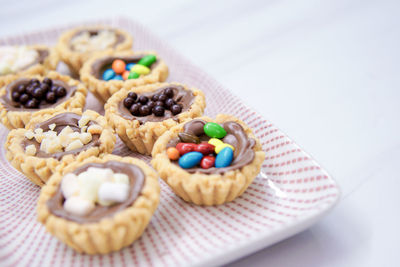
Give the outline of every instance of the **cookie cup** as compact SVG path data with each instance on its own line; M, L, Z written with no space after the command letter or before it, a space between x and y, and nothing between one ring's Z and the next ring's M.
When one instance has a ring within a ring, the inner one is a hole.
M147 85L129 89L129 87L125 86L118 92L113 95L107 102L105 106L105 115L109 123L121 139L132 151L147 155L151 154L155 141L164 133L171 128L185 121L201 116L206 105L205 101L205 97L202 91L194 88L189 88L183 84L175 83L156 83L158 84ZM194 96L194 99L190 107L184 112L177 115L175 120L171 118L158 122L148 122L141 124L137 119L127 119L122 116L119 111L119 103L125 99L130 91L138 94L156 91L158 89L169 85L174 85L183 86L187 90L191 90Z
M220 174L214 174L190 173L176 164L171 162L166 153L168 142L179 135L177 134L182 132L184 124L180 124L166 132L158 139L153 148L151 163L160 176L172 189L177 195L186 201L198 205L218 205L229 202L242 195L260 171L262 163L265 157L265 153L263 152L259 141L254 135L249 127L242 121L230 115L218 114L215 120L207 117L200 117L199 119L210 122L222 123L228 121L233 121L240 124L249 138L252 138L257 142L253 148L255 154L252 162L241 168L236 169Z
M30 180L37 185L42 186L46 183L52 174L56 172L57 168L62 168L76 161L81 161L91 156L101 157L113 151L116 139L114 132L107 122L105 118L92 110L87 110L82 114L81 109L74 109L76 110L68 111L80 115L86 115L93 121L104 128L99 137L100 145L91 147L81 151L77 154L66 154L59 160L52 157L41 157L28 155L21 143L25 140L25 133L29 130L34 130L36 125L64 112L65 111L59 111L55 112L51 111L43 112L35 116L29 124L25 128L15 129L10 131L5 142L6 156L7 159L12 165L15 168L25 175Z
M118 250L131 244L142 235L159 203L160 190L157 173L144 162L138 159L129 157L121 157L114 155L108 155L102 158L92 157L75 161L54 173L47 184L42 188L37 207L38 219L41 223L45 225L47 231L55 236L64 243L81 253L96 254L103 254ZM58 188L64 175L88 163L104 163L108 161L117 161L135 165L141 168L145 176L145 182L138 198L127 208L109 217L105 217L97 222L83 224L72 221L53 215L48 208L47 201L55 195Z

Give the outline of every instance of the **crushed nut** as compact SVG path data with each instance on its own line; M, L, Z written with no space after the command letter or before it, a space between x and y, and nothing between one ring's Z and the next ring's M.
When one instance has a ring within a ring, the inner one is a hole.
M69 151L81 148L83 147L83 142L82 144L81 140L75 140L69 144L65 149L65 151Z
M34 156L35 155L37 150L36 149L35 145L32 144L27 146L26 145L25 152L28 155Z
M78 125L81 129L84 126L86 126L90 120L91 120L89 116L85 115L84 114L78 122Z
M103 130L101 126L96 124L94 125L92 125L88 127L87 131L93 135L94 134L101 134L102 130Z
M34 133L32 130L27 130L29 131L25 132L25 137L30 140L34 137L35 134Z
M49 125L49 129L53 131L55 129L56 125L54 122L53 124L51 124Z

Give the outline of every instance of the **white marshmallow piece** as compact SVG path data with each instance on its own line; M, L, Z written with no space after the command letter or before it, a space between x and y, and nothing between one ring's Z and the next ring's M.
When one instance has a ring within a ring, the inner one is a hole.
M120 183L104 182L100 187L98 191L98 197L99 201L104 202L119 202L117 203L123 202L128 198L129 190L129 186L126 184Z
M61 185L61 190L65 199L67 199L79 193L79 185L78 178L76 175L72 173L68 173L62 178Z
M80 187L80 196L90 201L95 202L97 199L97 193L99 188L101 184L107 181L111 181L113 174L112 170L107 168L105 169L101 168L90 167L88 170L78 175L78 180Z
M129 179L128 175L127 175L123 173L114 173L113 179L114 183L120 183L129 185Z
M75 215L82 216L87 214L95 208L95 207L94 203L87 200L78 196L73 196L69 198L64 202L64 209L68 212L69 212Z

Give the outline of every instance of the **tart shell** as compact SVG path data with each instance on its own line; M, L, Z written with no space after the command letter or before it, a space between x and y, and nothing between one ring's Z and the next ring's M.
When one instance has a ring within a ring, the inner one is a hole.
M165 81L167 78L169 73L168 68L164 61L158 57L155 52L138 52L127 51L123 52L114 53L110 52L104 52L96 55L92 57L86 62L82 68L80 73L82 82L84 82L88 89L101 100L105 102L115 93L119 91L122 88L130 88L148 84L152 84ZM94 62L100 59L110 56L123 58L126 57L138 55L147 55L152 54L157 56L158 65L147 75L145 75L136 79L129 79L124 81L118 80L111 80L107 81L96 78L92 73L92 66Z
M25 133L29 130L34 130L35 125L59 114L64 113L64 111L42 113L42 114L35 116L26 128L14 129L9 132L5 145L7 160L18 170L28 177L28 179L37 185L42 186L46 183L51 175L59 168L67 166L76 161L81 161L91 156L101 157L108 153L111 153L114 148L116 138L113 131L108 125L105 118L92 110L87 110L82 114L81 109L75 109L77 110L69 111L81 115L86 115L98 124L103 127L103 130L99 137L100 145L83 150L78 155L68 154L64 155L60 160L50 157L46 158L27 155L20 143L25 139Z
M41 223L45 225L47 231L55 236L64 243L81 253L96 254L103 254L119 250L123 247L128 246L142 235L159 203L160 190L157 173L141 160L129 157L121 157L113 155L108 155L102 158L91 157L83 160L78 160L60 169L52 175L47 185L42 188L37 207L38 219ZM81 224L58 217L52 214L49 210L46 203L56 192L64 175L87 163L103 163L109 161L117 161L136 165L141 168L146 178L140 196L135 200L133 204L126 209L110 217L103 218L98 222Z
M205 97L202 91L194 88L189 88L184 85L177 83L156 83L158 84L147 85L130 89L130 90L125 89L126 86L118 92L113 95L107 102L105 106L105 115L108 121L124 143L133 151L146 155L150 155L156 140L169 129L178 124L202 115L206 105L205 101ZM151 92L168 85L178 85L183 86L186 90L190 90L193 92L194 98L192 105L188 110L177 115L177 121L171 118L158 122L147 122L141 125L138 120L130 120L125 118L119 113L118 108L119 103L127 96L129 92L134 92L138 94L147 92Z
M51 113L63 111L69 111L76 108L84 108L86 101L87 89L83 84L78 81L73 79L68 76L65 76L53 71L51 71L45 76L51 79L63 81L65 83L70 86L77 86L75 93L68 99L66 99L58 105L53 108L36 109L38 111L31 111L7 110L7 107L0 103L0 119L1 123L7 127L8 129L23 128L27 125L34 116L40 116ZM21 75L15 75L9 79L8 83L3 86L0 90L0 96L4 96L7 92L6 88L9 83L20 78L35 78L41 80L45 79L43 76L35 75Z
M207 117L198 118L210 122L222 123L228 121L233 121L238 123L242 126L248 137L255 139L256 143L253 149L255 153L254 160L249 164L241 168L229 171L223 174L212 174L190 173L170 161L166 152L168 142L172 139L177 137L179 133L183 131L184 123L180 124L166 132L158 139L153 148L151 163L160 176L172 189L177 195L186 201L199 205L218 205L229 202L242 195L260 171L262 163L265 157L265 153L263 152L259 141L254 135L251 130L245 123L234 117L229 115L219 114L214 121Z

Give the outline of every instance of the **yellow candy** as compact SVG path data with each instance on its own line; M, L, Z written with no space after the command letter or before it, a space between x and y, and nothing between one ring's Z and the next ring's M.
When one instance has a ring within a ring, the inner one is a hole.
M223 143L218 145L215 147L215 151L218 155L219 153L223 148L228 147L230 147L234 152L234 147L232 145L225 143Z
M147 67L139 64L135 64L131 69L131 70L129 71L134 72L140 75L146 75L150 73L150 69Z
M216 147L219 145L224 144L223 141L222 141L219 139L215 138L211 138L208 142L210 144L215 146Z

